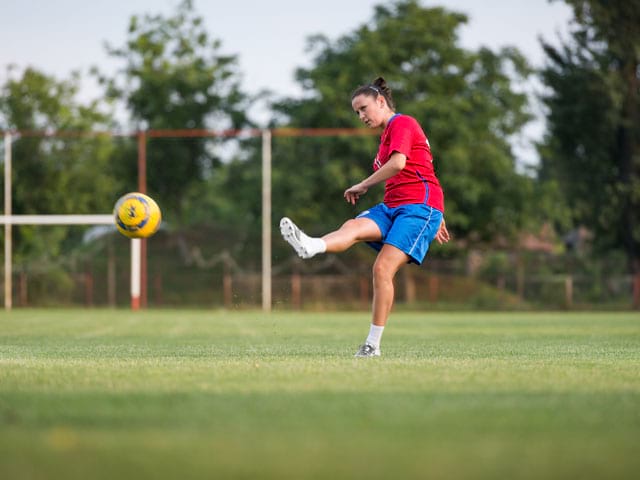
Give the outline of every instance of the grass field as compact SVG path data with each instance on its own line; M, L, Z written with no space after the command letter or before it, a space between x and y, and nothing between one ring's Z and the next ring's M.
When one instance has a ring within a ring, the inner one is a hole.
M0 479L155 479L170 478L325 479L348 478L384 479L429 478L543 479L636 478L640 469L640 313L394 313L383 340L383 358L355 359L351 356L368 331L368 313L283 313L191 311L21 310L0 314Z

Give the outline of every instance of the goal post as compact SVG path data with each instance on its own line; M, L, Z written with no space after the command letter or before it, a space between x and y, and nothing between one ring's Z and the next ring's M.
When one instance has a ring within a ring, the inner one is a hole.
M12 225L114 225L113 214L87 214L59 215L51 214L49 215L0 215L0 223L5 225L5 251L4 274L5 297L4 302L6 311L12 309L12 294L13 290L12 279ZM134 311L140 308L141 280L141 239L131 239L131 283L130 287L131 297L131 307Z
M13 270L12 257L13 253L12 230L13 225L114 225L113 214L80 214L58 215L54 214L40 215L12 215L12 132L5 132L4 137L4 215L0 215L0 224L4 224L4 302L5 310L12 310L13 289L12 276ZM141 279L141 243L140 239L131 239L131 309L138 309L140 305Z
M76 214L12 215L12 148L13 136L11 131L4 131L4 214L0 216L0 224L4 224L4 302L5 310L11 310L13 306L13 283L12 279L13 269L12 258L13 254L12 229L13 225L83 225L87 226L94 225L114 225L113 214ZM143 259L142 250L142 243L140 239L131 239L131 263L130 278L131 308L136 311L140 306ZM22 132L39 136L47 136L40 132ZM142 140L144 135L139 135L139 151ZM144 176L141 181L147 182ZM146 156L146 151L141 152Z
M110 225L114 223L112 214L76 214L64 215L46 214L44 215L0 215L0 223L7 225Z
M10 132L5 132L4 139L4 217L11 218L12 206L12 185L11 181L12 175L12 136ZM5 280L4 284L5 296L5 309L12 309L12 286L11 282L12 268L12 224L9 222L4 224L5 235L4 242L4 262ZM7 283L7 274L10 280Z

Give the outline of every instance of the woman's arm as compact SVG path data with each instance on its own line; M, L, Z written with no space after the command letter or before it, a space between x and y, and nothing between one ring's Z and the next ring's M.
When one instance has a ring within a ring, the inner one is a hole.
M406 162L406 157L404 154L394 151L389 159L384 165L371 175L359 183L345 190L344 195L345 199L354 206L360 196L365 194L371 187L392 177L404 169Z

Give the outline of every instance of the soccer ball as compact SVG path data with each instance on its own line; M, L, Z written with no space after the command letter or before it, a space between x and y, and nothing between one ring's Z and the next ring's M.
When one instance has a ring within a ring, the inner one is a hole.
M152 236L159 228L161 221L161 212L159 207L153 199L143 193L135 192L131 192L126 194L119 198L115 205L114 210L115 223L119 232L130 238L146 238Z

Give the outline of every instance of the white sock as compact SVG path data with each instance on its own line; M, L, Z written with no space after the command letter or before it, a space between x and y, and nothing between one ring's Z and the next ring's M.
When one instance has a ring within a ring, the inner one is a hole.
M307 236L307 241L305 242L310 255L313 256L317 254L326 252L326 242L321 238L311 237Z
M384 326L377 326L371 323L369 335L366 340L366 343L371 345L377 348L379 348L382 335L383 334Z

